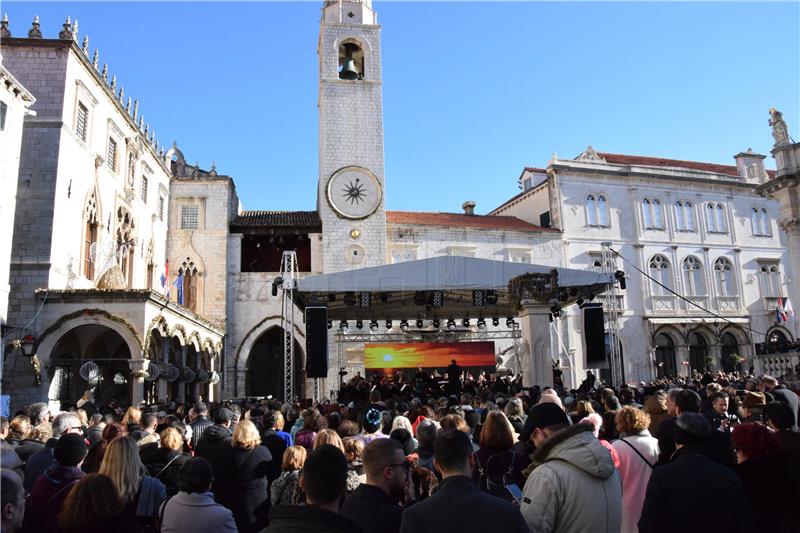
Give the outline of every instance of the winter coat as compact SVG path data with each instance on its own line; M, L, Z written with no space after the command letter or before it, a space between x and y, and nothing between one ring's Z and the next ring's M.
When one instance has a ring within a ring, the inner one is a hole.
M204 416L199 416L189 424L192 429L192 433L191 442L192 446L196 449L199 442L203 435L205 431L215 425L208 417Z
M181 467L191 458L190 456L166 447L162 447L154 450L147 454L142 453L142 461L148 471L149 475L159 480L165 485L167 496L173 496L177 494L179 489L179 472Z
M272 482L270 489L270 499L272 505L280 504L281 505L291 505L296 503L293 497L295 493L299 491L299 482L300 470L294 470L290 471L284 471L276 480Z
M313 449L313 444L316 437L317 433L309 430L302 429L298 431L294 439L295 444L303 447L310 453Z
M275 459L271 463L271 468L268 476L270 484L281 475L281 464L284 453L288 446L286 440L273 429L268 429L263 431L261 438L262 444L267 447L271 455Z
M213 425L204 431L203 437L195 448L196 456L205 458L211 463L214 476L212 483L212 491L217 502L224 504L224 491L227 481L227 466L232 450L231 443L232 439L232 435L229 429L220 425Z
M770 391L775 400L785 404L790 407L790 408L794 414L795 420L795 425L791 428L795 431L798 431L798 424L797 424L799 404L798 396L793 392L781 384Z
M525 477L522 472L530 463L530 457L512 450L508 450L504 452L499 452L487 449L480 449L476 452L474 452L475 464L472 471L472 479L480 484L481 470L494 481L498 481L502 479L510 468L511 480L521 488L525 483Z
M80 481L86 474L76 467L64 467L56 465L49 469L37 479L27 503L26 516L26 531L39 531L43 533L56 533L61 531L58 525L57 517L67 496L74 485Z
M638 533L637 525L640 517L646 489L652 470L658 459L658 441L650 435L649 431L645 429L640 433L623 437L611 444L618 454L620 464L618 468L622 486L622 533Z
M268 476L272 459L269 450L264 446L256 446L250 449L236 447L232 449L228 464L229 475L226 493L227 507L233 511L238 530L243 533L253 531L258 531L266 525L270 504L268 489Z
M527 527L518 509L509 502L480 491L476 483L469 476L450 476L441 481L435 494L409 507L404 510L400 529L401 533L441 533L445 532L474 533L500 532L505 533L527 533Z
M787 451L775 454L748 460L736 465L734 470L741 480L750 501L757 524L757 531L767 533L782 531L790 531L797 528L800 520L797 503L800 499L800 480L795 469L786 467L792 462Z
M195 493L180 492L162 504L162 510L161 533L183 533L189 531L196 533L236 533L237 529L232 512L228 509L214 501L214 495L209 492L200 494Z
M533 456L534 469L529 476L525 485L520 509L532 533L591 531L595 533L619 531L621 526L622 494L620 479L609 452L592 433L592 426L575 425L556 433L539 446Z
M54 463L53 451L58 439L52 438L47 441L44 447L29 457L27 460L19 454L19 447L15 450L25 464L24 487L27 492L31 492L34 484L40 475L44 474Z
M668 463L655 469L651 475L647 488L641 516L638 525L640 533L674 532L679 533L722 531L729 533L754 533L756 526L750 504L741 481L731 469L722 466L707 458L702 445L687 445L676 451Z
M24 439L15 444L15 451L25 465L30 458L45 447L45 443L37 440L28 439Z
M269 516L269 526L260 533L363 533L361 528L350 519L342 515L312 505L296 506L278 505L271 509Z
M364 533L399 533L403 508L380 488L371 485L363 484L345 499L339 513L349 518L363 529Z

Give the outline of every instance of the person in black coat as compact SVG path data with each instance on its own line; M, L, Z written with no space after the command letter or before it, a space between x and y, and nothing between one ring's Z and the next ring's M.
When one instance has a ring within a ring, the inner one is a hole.
M707 418L697 413L682 413L676 421L675 432L676 451L668 463L653 470L647 488L641 516L638 525L640 533L725 531L731 533L752 533L756 526L751 507L742 482L733 471L714 462L707 458L704 443L711 431Z
M287 448L287 444L284 438L278 435L276 431L277 417L273 410L263 415L263 425L265 429L262 433L262 444L267 447L274 460L271 464L270 472L268 477L270 484L281 475L281 460L285 451Z
M234 414L229 410L221 407L215 414L214 425L205 430L202 437L195 448L196 456L205 458L211 463L214 473L212 485L212 491L217 503L225 504L225 496L224 491L226 480L229 457L232 453L231 443L232 435L229 428Z
M761 379L759 389L763 392L771 394L775 400L785 404L789 407L793 414L794 421L791 429L798 432L797 418L800 407L800 403L796 394L779 383L774 377L765 375Z
M266 525L270 505L268 477L271 465L272 457L268 449L261 445L261 439L255 424L248 420L241 420L237 425L231 442L232 450L228 462L225 495L225 504L233 513L239 533L257 532Z
M140 456L144 465L148 471L149 475L159 480L165 485L168 497L173 496L179 492L179 470L192 456L183 453L183 438L176 428L167 428L161 434L160 447L154 448L147 446L140 449Z
M468 435L455 429L441 431L434 441L435 468L441 473L443 478L437 491L430 497L404 510L400 529L401 533L440 533L444 531L456 531L460 533L482 533L495 531L507 533L528 533L528 528L518 508L508 502L480 491L471 477L473 465L472 445Z
M363 459L366 482L359 485L346 499L340 512L358 524L367 533L399 533L403 509L399 504L408 485L411 463L406 461L402 446L398 440L390 439L375 439L364 448Z
M195 450L205 430L216 424L216 419L213 423L208 417L208 409L205 403L201 402L197 402L191 410L195 416L190 423L192 430L191 445Z

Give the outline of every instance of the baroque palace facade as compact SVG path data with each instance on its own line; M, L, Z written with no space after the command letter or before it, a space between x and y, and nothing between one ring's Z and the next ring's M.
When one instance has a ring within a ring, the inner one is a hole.
M788 296L791 269L796 268L787 252L788 227L797 228L797 203L784 198L797 193L797 145L787 144L785 170L765 171L762 156L744 151L731 166L597 153L591 148L573 160L554 157L545 169L525 168L520 179L521 193L487 215L474 214L475 202L463 202L462 212L421 212L385 210L380 27L370 1L327 0L322 7L319 40L319 170L316 209L300 212L243 210L232 177L191 165L177 145L161 146L138 106L68 18L56 38L45 37L37 18L25 36L14 35L6 19L2 25L2 78L14 97L1 93L7 125L0 134L21 146L18 157L3 155L3 190L16 190L16 209L0 244L0 263L8 267L8 301L3 336L3 394L11 394L14 407L31 401L74 402L89 389L100 401L185 400L282 394L284 365L280 299L270 289L280 269L282 252L295 250L300 277L447 255L585 269L598 268L600 242L608 241L622 255L615 267L626 272L627 287L619 301L621 346L628 382L686 370L683 361L725 368L736 362L732 355L751 356L765 334L792 343L798 332L769 322L778 296ZM577 385L587 365L579 311L575 305L553 322L552 349L569 385ZM319 385L320 396L337 388L340 369L363 372L363 343L344 341L329 329L329 374ZM305 327L300 319L294 324L296 391L307 398L314 384L304 378ZM519 370L513 342L507 339L495 342L499 366ZM684 300L649 282L635 267L687 298ZM358 196L358 202L343 200L341 189ZM485 325L499 332L506 323Z

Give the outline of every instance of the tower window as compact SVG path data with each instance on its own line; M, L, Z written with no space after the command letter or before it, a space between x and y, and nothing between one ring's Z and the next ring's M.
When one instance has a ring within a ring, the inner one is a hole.
M198 206L194 205L189 205L187 206L181 206L181 229L198 229L198 215L199 213Z
M348 39L340 45L339 49L338 66L338 75L340 79L347 80L360 80L364 79L364 63L364 52L360 45L352 39Z
M75 128L77 136L83 141L86 142L87 138L88 122L88 110L86 106L79 102L78 107L76 118L76 126Z

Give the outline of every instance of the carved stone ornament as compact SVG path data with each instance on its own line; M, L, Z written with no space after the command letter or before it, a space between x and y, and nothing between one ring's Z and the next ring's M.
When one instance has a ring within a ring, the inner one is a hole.
M547 303L558 298L558 273L557 269L551 269L550 273L545 274L539 273L534 273L524 274L511 279L509 283L509 301L513 308L520 309L522 300L535 300L542 303Z
M775 146L790 144L790 139L788 131L788 127L782 117L782 113L774 108L770 108L769 112L771 117L768 122L772 129L772 134L775 141Z
M42 39L42 34L40 28L40 24L38 14L34 19L32 26L28 33L28 37L32 39Z
M127 288L127 283L119 265L115 264L105 271L98 280L96 285L98 289L123 289Z
M585 151L576 158L576 160L583 161L595 161L606 162L597 152L590 144Z
M6 13L0 21L0 38L11 38L11 34L8 28L9 22L8 16Z
M74 36L72 28L72 24L71 20L68 15L65 22L63 25L63 29L59 32L59 39L66 40L73 40Z

